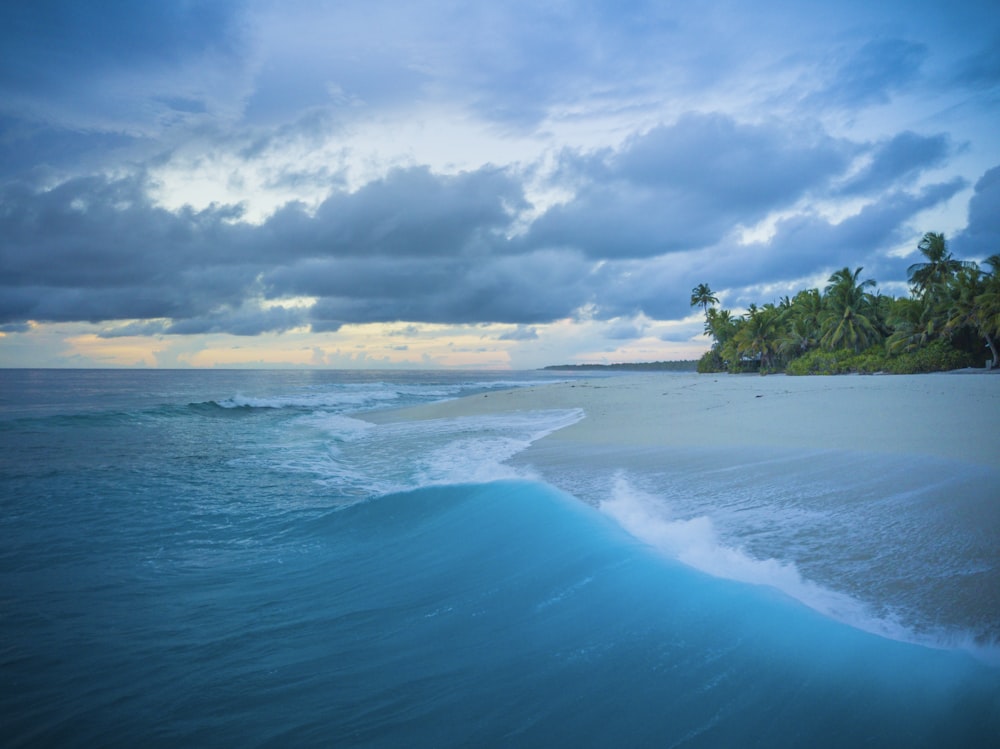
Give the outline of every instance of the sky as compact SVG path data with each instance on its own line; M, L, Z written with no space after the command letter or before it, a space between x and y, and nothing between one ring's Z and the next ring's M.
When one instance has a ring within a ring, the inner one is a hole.
M955 256L977 261L1000 250L1000 8L995 1L643 2L637 0L465 2L454 0L168 0L38 0L0 4L0 367L264 367L528 369L562 363L695 359L708 347L701 310L690 306L691 288L707 282L725 308L738 311L824 284L834 269L861 266L885 294L906 295L906 270L925 231L944 231Z

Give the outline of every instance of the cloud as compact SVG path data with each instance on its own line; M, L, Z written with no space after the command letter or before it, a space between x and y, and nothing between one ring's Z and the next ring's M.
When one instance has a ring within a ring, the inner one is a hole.
M957 234L951 244L951 248L958 258L983 258L1000 253L1000 164L986 171L975 184L974 193L969 203L968 223L964 230Z
M183 335L214 333L227 333L240 336L255 336L264 333L280 333L306 325L306 310L300 307L286 307L282 306L260 307L249 302L236 309L215 309L208 315L180 320L167 327L163 333Z
M921 66L930 54L927 45L898 38L868 40L844 59L834 61L828 84L807 98L807 104L848 108L857 108L888 103L894 95L906 88L918 78Z
M980 89L987 89L1000 85L1000 34L998 34L979 51L957 62L953 80L955 84Z
M218 110L220 103L230 106L242 87L235 86L246 45L239 13L244 3L223 1L206 4L112 2L89 8L68 0L48 0L43 3L5 3L0 7L2 92L0 111L24 120L63 126L70 130L85 124L88 128L111 132L123 130L149 132L156 121L163 125L186 115Z
M717 271L710 284L715 288L790 281L841 267L862 265L874 273L883 262L885 253L914 233L908 223L921 212L947 201L967 185L964 180L956 179L948 182L929 185L917 192L892 192L867 205L856 214L836 223L816 215L803 214L778 221L775 234L769 241L741 247L719 248Z
M324 274L328 285L311 312L314 330L332 330L346 323L414 321L433 323L467 323L490 322L525 324L549 322L568 316L577 308L588 301L593 290L587 282L589 266L578 254L566 251L544 250L512 257L502 256L467 262L444 259L372 264L367 261L351 263L352 273L340 273L331 265ZM316 287L308 286L301 291L305 293ZM297 277L298 281L318 273Z
M302 328L332 332L351 322L506 323L508 341L531 340L540 325L570 318L617 322L593 327L622 340L643 333L627 320L678 320L690 315L689 288L704 281L721 290L785 285L845 265L864 265L881 279L904 279L906 270L888 254L934 226L916 226L928 209L959 227L968 193L968 227L954 234L955 253L979 257L998 248L998 172L967 165L998 164L992 114L997 80L997 17L983 6L955 11L855 2L801 11L768 1L751 9L723 0L707 9L648 2L478 4L243 0L205 4L110 2L94 8L55 0L0 7L0 331L32 333L27 321L97 323L105 337L280 333Z
M572 201L554 207L535 222L525 241L535 246L572 246L594 257L635 258L710 246L718 242L738 224L753 225L773 211L789 206L811 190L824 190L829 180L843 171L857 147L816 132L789 131L779 126L746 125L720 115L687 115L671 126L658 127L644 135L630 139L619 152L605 151L589 155L565 154L563 170L570 178L583 182Z
M353 255L426 256L464 254L475 255L489 248L495 241L495 234L509 227L515 210L527 208L519 184L505 171L489 167L453 176L432 174L427 167L395 169L384 178L370 183L353 193L335 193L320 206L310 223L309 234L327 244L324 254Z
M645 334L646 326L643 322L635 319L616 319L605 329L604 334L606 338L613 341L618 340L629 340L640 338Z
M0 317L5 322L32 319L55 321L172 318L175 322L168 332L249 332L284 329L299 324L299 312L278 313L280 307L250 315L242 305L266 288L273 298L295 295L350 297L364 293L377 295L370 303L349 305L356 311L347 320L370 319L376 308L395 319L406 311L408 299L446 291L462 278L471 283L463 301L449 300L469 316L477 305L475 295L489 285L498 290L506 281L503 272L485 281L480 266L503 242L502 232L512 219L512 210L524 204L518 184L500 170L489 168L461 175L433 175L425 168L395 171L353 193L336 193L312 215L292 203L259 227L239 222L240 210L232 205L174 212L153 206L139 179L77 178L45 192L14 184L0 191L0 284L5 291ZM449 320L444 303L435 317Z
M151 203L143 179L76 178L47 191L13 183L0 191L0 324L40 321L154 321L134 332L185 335L225 332L238 335L280 332L309 324L314 331L334 331L349 323L392 322L461 323L500 322L528 327L570 317L589 307L601 320L643 314L660 319L687 314L687 292L693 283L709 280L715 288L797 277L888 249L914 215L951 197L965 184L958 181L929 186L918 192L888 192L838 225L810 213L794 213L778 221L773 239L750 246L736 245L733 227L791 206L805 193L825 194L860 146L814 134L798 142L773 129L741 125L725 118L696 116L627 141L621 149L591 154L565 154L559 177L586 181L570 201L546 211L520 238L507 236L527 204L517 172L489 166L456 174L437 174L424 167L394 170L355 191L336 190L312 212L292 202L258 225L245 223L238 205L169 211ZM890 184L941 158L944 140L906 135L877 147L870 171L857 180ZM315 304L285 304L292 298L316 299ZM125 335L119 326L107 335Z
M522 325L518 325L514 330L506 332L500 335L498 339L506 341L521 341L536 340L539 338L536 327Z
M905 131L876 145L872 150L870 162L840 188L839 193L845 195L864 195L895 186L899 182L909 179L928 169L942 165L951 153L950 141L946 134L923 136L911 131Z
M139 179L110 180L99 176L70 180L52 189L39 191L16 184L0 188L0 283L6 302L0 309L0 320L36 319L52 321L190 317L207 313L217 306L238 304L260 271L253 258L242 257L246 227L230 223L235 211L225 206L199 212L187 210L175 213L152 206Z

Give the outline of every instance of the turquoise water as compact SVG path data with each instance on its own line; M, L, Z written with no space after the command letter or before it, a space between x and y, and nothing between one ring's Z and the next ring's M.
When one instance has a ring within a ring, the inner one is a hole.
M539 438L584 416L571 410L375 427L350 416L359 410L428 401L531 383L542 375L230 372L34 372L0 371L0 712L5 745L14 746L906 746L995 746L1000 733L1000 667L962 647L920 645L850 624L781 584L783 570L808 589L865 608L883 590L884 564L843 566L845 585L827 569L843 563L804 531L804 522L771 523L768 535L737 482L716 476L711 454L680 454L669 475L703 481L696 492L730 495L706 532L705 503L666 524L666 539L711 539L702 551L753 574L700 571L697 564L634 525L636 506L651 529L650 502L664 501L663 465L623 476L609 456L590 456L572 472L573 455L543 456L557 471L522 464ZM952 540L956 580L971 566L996 590L995 549ZM863 519L877 498L847 499L824 489L825 504L840 501L827 549L843 543L844 513ZM799 519L803 504L786 459L768 496ZM988 597L982 610L941 617L948 627L988 632L998 616ZM886 554L915 558L906 544L924 545L925 530L915 527ZM833 467L813 459L809 485Z

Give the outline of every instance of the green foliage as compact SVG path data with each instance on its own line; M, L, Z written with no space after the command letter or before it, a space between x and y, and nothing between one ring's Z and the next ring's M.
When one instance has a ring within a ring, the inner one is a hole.
M786 367L786 374L794 375L874 374L878 373L897 374L914 374L950 370L982 365L968 352L955 348L945 341L935 341L924 348L896 355L888 353L879 347L874 347L859 354L843 349L832 351L816 350L794 360Z
M955 349L945 341L935 341L924 348L887 359L884 371L894 374L911 374L953 370L967 367L982 366L982 360L976 360L974 356L968 352Z
M814 350L790 362L785 370L788 375L823 375L846 374L852 371L850 362L857 355L846 349L832 351L822 350Z
M719 352L715 347L704 353L697 363L697 372L703 374L707 373L726 372L725 364Z
M862 268L845 267L833 273L822 293L817 289L808 289L782 298L778 304L751 305L742 317L707 305L716 301L706 283L692 290L692 305L702 303L706 311L705 333L713 338L713 348L698 362L698 372L786 372L793 375L863 373L915 373L983 366L984 349L1000 367L1000 254L986 259L987 270L972 262L952 258L943 234L925 233L917 248L924 260L909 267L910 296L897 299L877 292L874 279L861 279Z
M718 299L715 297L708 284L702 283L692 289L690 301L691 306L701 305L706 314L709 307L718 303Z
M881 339L875 321L875 311L874 297L865 290L876 285L873 279L858 280L863 268L859 267L853 272L846 267L831 275L824 294L825 306L821 319L821 343L828 351L848 347L857 353Z

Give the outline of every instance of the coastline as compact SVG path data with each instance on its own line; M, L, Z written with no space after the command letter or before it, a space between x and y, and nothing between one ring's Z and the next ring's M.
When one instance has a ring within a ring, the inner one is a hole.
M561 382L475 396L399 410L368 412L358 416L372 423L462 417L544 409L583 409L585 418L540 440L619 448L754 447L793 448L914 454L996 466L995 420L1000 411L1000 381L990 377L958 377L953 373L882 376L807 377L657 373L652 372Z

